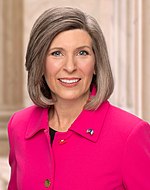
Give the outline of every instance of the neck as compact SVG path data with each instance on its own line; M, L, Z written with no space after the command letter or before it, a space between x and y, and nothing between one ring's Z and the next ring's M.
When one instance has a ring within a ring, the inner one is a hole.
M68 101L64 100L57 100L57 101L54 106L53 110L50 110L50 116L49 123L50 127L57 131L67 131L68 129L74 121L82 111L87 101L89 96L83 98L83 99L80 97L81 98L75 101L73 100Z

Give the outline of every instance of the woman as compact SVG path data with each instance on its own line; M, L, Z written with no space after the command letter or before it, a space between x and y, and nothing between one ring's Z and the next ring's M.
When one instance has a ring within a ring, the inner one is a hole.
M134 116L110 104L108 100L113 90L113 79L108 57L106 45L102 32L94 18L75 8L66 7L50 9L43 13L36 21L32 29L26 56L26 66L28 73L28 89L30 97L35 105L15 113L10 120L8 128L10 147L10 157L11 175L8 190L40 190L44 189L61 190L124 190L150 190L150 128L149 124Z

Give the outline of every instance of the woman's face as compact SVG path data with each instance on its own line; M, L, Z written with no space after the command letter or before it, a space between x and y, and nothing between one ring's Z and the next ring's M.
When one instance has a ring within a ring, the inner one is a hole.
M58 100L75 100L79 98L87 99L89 95L90 86L92 79L93 75L95 72L94 68L95 66L95 58L94 53L92 49L92 40L90 36L86 31L79 29L75 29L73 30L65 31L57 35L54 39L51 44L46 58L45 67L45 78L49 87L52 92L52 96L54 96L58 102Z

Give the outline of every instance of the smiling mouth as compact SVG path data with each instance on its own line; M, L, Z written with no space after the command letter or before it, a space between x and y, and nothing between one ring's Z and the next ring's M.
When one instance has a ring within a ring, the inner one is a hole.
M74 84L78 83L81 79L79 78L75 78L77 79L57 79L62 83L70 85L68 84Z

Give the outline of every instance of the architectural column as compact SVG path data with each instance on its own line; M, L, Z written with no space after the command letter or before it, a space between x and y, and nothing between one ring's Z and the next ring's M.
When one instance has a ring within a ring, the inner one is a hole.
M1 9L0 14L0 42L0 143L4 143L5 139L7 142L7 131L6 127L9 119L13 112L23 107L23 2L19 0L12 0L14 1L6 0L0 0ZM5 148L4 149L0 148L0 154Z
M143 35L142 40L142 50L143 48L142 55L142 60L143 64L142 71L143 75L142 76L142 88L143 86L142 95L142 103L143 117L144 119L149 121L150 123L150 10L150 2L149 0L146 0L142 1L142 31Z
M112 67L114 72L115 82L115 92L112 101L119 106L141 117L143 112L142 107L142 71L141 69L143 64L141 59L142 53L142 13L142 5L141 0L131 0L133 1L127 0L122 1L118 0L114 0L114 16L113 20L114 24L114 37L112 40L112 44L114 44L113 48L111 51L111 55L113 62Z

